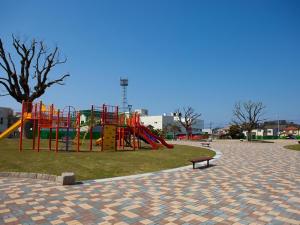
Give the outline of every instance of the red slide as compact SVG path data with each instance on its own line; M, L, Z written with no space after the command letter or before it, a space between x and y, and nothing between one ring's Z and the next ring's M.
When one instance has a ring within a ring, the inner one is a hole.
M151 139L154 138L155 139L168 148L173 148L174 146L170 144L169 144L162 138L152 133L151 130L146 127L141 125L141 128L142 132L140 133L143 133L143 130L147 135L144 134L143 137L144 138L150 143L153 148L154 148L152 144L151 143L151 142L156 145L156 148L154 149L158 148L158 146L156 142ZM153 138L150 138L149 139L148 134L151 137ZM147 140L148 138L150 141Z
M153 149L158 149L159 147L158 143L157 143L149 137L152 137L148 135L149 134L145 132L147 131L141 130L137 133L136 132L137 137L138 135L142 140L151 145ZM129 127L131 132L133 133L133 128L131 127Z
M149 144L151 145L153 149L158 149L159 147L158 143L155 142L147 132L143 129L141 129L139 133L138 131L138 134L136 135L138 135Z

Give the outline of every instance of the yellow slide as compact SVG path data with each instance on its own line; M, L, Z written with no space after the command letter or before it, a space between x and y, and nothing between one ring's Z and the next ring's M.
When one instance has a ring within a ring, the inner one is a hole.
M20 119L12 125L10 127L0 134L0 140L7 137L8 136L17 129L21 126L21 119ZM28 119L32 118L31 117L31 114L29 113L24 115L25 120Z
M19 120L3 132L0 134L0 140L7 137L8 136L17 129L21 126L21 119L19 119Z
M102 138L100 138L96 140L96 145L101 145L102 143Z

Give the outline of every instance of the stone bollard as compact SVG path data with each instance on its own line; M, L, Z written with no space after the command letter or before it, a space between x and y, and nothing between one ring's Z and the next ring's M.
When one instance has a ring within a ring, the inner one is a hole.
M56 178L56 182L57 182L62 185L74 185L75 183L75 174L72 172L63 172L61 176L59 176Z

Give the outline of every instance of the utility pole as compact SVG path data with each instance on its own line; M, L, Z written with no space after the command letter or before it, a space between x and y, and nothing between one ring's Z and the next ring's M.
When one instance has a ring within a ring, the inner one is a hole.
M210 122L210 126L211 138L211 142L213 137L212 126L212 122Z
M279 131L280 127L279 117L277 114L277 121L278 119L277 124L278 131L277 134L279 140L280 137L280 129Z

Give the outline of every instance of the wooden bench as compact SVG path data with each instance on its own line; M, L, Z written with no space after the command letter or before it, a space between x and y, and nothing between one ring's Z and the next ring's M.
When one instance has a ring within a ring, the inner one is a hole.
M201 157L193 159L192 159L189 161L193 163L193 169L195 169L195 164L201 162L207 161L207 167L209 167L209 161L213 159L213 157Z
M210 143L208 142L201 142L201 145L206 147L210 147Z

